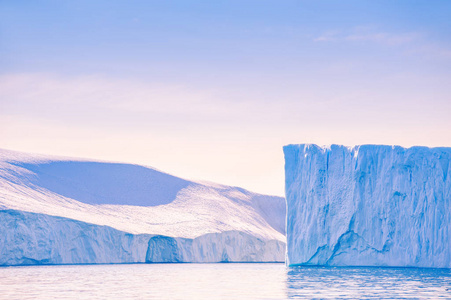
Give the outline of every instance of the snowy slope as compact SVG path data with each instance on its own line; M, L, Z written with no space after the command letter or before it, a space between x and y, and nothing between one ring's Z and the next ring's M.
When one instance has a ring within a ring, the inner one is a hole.
M125 233L140 234L161 235L173 238L194 239L212 233L236 232L265 242L273 240L284 243L285 202L283 198L256 194L240 188L208 183L199 183L178 178L151 168L135 165L26 154L7 150L0 150L0 209L30 212L45 215L62 217L95 225L108 226ZM278 254L278 261L284 260L283 251Z
M351 148L334 145L328 148L322 148L315 145L289 145L284 148L285 158L287 213L287 252L288 264L333 265L402 266L451 268L451 148L439 148L386 146L366 145Z

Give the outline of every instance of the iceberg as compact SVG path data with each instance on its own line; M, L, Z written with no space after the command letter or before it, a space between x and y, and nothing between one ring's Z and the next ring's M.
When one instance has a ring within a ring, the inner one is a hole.
M101 226L78 221L65 218L14 210L1 210L0 215L0 245L0 265L6 266L13 265L71 264L120 263L145 262L145 257L150 236L145 234L135 235L123 232L107 226Z
M72 158L38 155L0 149L0 230L1 250L0 265L154 262L283 262L285 258L285 219L286 207L284 198L253 193L244 189L207 182L200 182L183 179L146 166Z
M285 243L277 240L265 241L244 233L235 231L207 234L193 239L177 238L159 235L139 234L132 234L117 230L111 227L96 225L65 218L13 210L1 210L0 215L0 245L0 266L21 265L83 264L116 263L154 263L195 262L199 263L218 262L279 262L285 256Z
M329 147L320 147L316 145L303 144L284 146L287 212L287 265L371 266L416 267L451 268L451 148L436 148L418 147L404 148L399 146L367 145L352 147L333 145Z
M203 263L226 262L280 262L284 260L285 254L285 243L277 240L273 240L265 241L245 233L236 231L229 231L227 232L206 234L194 239L175 238L163 236L154 236L149 240L146 258L146 262L155 262L159 263L166 262L188 262Z

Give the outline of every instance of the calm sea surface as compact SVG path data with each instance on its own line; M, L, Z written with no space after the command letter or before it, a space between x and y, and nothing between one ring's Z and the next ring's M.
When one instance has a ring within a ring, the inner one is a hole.
M381 299L408 298L451 299L451 270L443 269L373 268L337 268L305 267L287 268L282 264L132 264L128 265L89 265L12 267L0 268L0 299L7 299L265 299L342 298L363 299L368 298Z

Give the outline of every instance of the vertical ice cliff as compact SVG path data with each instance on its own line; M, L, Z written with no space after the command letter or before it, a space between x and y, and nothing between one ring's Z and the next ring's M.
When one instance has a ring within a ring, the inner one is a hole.
M19 265L78 264L117 263L153 263L196 262L200 263L209 262L278 262L283 261L285 253L285 243L277 240L266 241L245 233L234 231L206 234L193 239L171 237L167 236L146 234L131 234L106 226L100 226L66 218L13 210L0 210L0 262L0 266Z
M229 231L220 233L210 233L193 239L179 238L175 238L164 236L153 236L149 241L146 257L146 262L194 262L199 263L210 262L280 262L284 260L285 252L285 243L277 240L266 241L242 232L236 231Z
M440 148L364 145L351 148L335 145L325 148L314 145L290 145L284 147L285 162L287 214L287 264L292 265L300 264L313 265L357 266L399 266L451 268L451 148Z
M120 231L110 227L91 224L65 218L13 210L1 210L0 215L0 265L30 265L53 264L82 264L105 263L121 263L144 262L149 240L151 236L146 234L135 235Z

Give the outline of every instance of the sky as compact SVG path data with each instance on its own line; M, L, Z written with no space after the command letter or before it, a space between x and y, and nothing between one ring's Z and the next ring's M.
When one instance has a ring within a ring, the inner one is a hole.
M282 147L287 144L314 143L319 145L342 144L350 146L362 144L451 146L451 0L312 1L70 1L0 1L0 148L29 152L91 158L148 165L183 178L210 181L241 187L260 193L284 196L284 161Z

